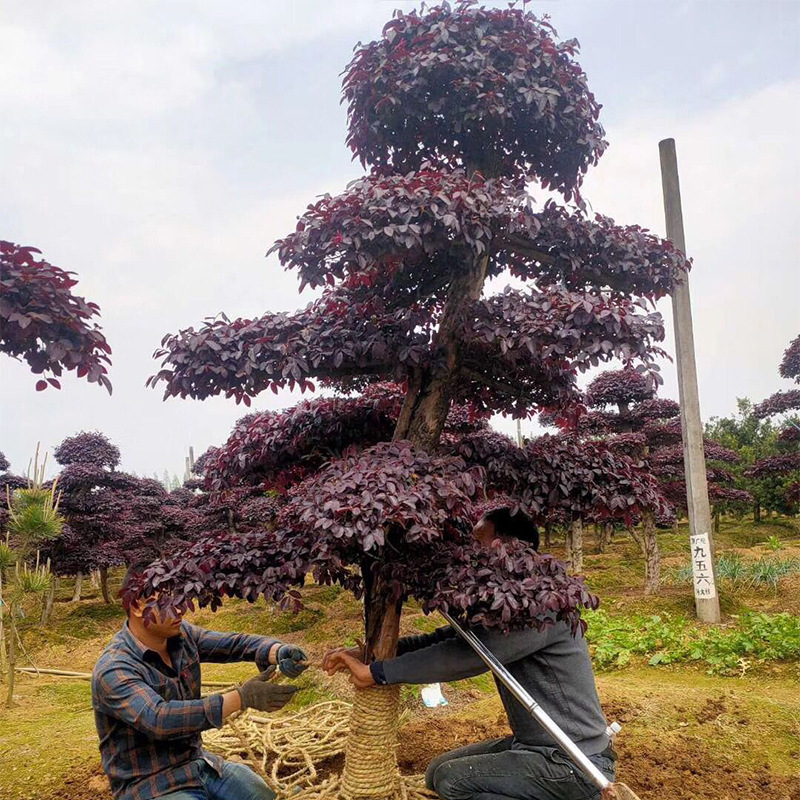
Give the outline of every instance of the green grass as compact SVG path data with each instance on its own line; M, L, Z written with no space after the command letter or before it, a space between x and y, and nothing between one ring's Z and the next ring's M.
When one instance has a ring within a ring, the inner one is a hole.
M727 582L731 585L752 588L765 586L777 591L782 578L800 573L800 559L793 557L764 556L753 562L745 562L739 554L721 554L716 563L717 581L724 586ZM668 580L676 584L686 584L692 582L692 566L686 565L673 571Z

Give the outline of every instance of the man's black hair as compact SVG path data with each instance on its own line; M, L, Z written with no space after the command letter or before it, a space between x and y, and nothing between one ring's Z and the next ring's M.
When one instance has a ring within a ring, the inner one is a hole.
M119 591L119 596L123 598L123 606L129 615L129 604L124 599L128 589L142 574L152 562L148 560L139 560L128 566L126 573Z
M506 537L515 537L532 545L536 551L539 546L539 534L538 529L529 515L520 508L513 512L508 506L502 506L485 513L483 518L494 524L497 534Z

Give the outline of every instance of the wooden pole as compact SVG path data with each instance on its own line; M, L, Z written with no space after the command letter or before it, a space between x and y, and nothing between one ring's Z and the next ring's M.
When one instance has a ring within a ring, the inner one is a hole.
M697 617L703 622L720 623L719 598L716 583L713 536L701 423L688 273L674 290L672 296L674 328L681 415L681 422L695 600ZM660 141L659 146L667 236L680 251L686 253L676 152L674 138Z

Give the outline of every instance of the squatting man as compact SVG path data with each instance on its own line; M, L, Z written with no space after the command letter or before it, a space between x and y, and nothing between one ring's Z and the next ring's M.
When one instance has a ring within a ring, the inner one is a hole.
M221 726L232 713L248 708L270 713L281 709L297 690L294 686L269 681L277 667L283 675L296 679L307 666L306 654L299 648L270 637L209 631L184 622L181 615L164 615L155 608L153 619L144 620L148 599L129 604L127 622L111 641L95 665L92 678L92 697L103 767L109 779L115 800L271 800L276 796L264 781L246 766L224 760L203 749L201 731ZM200 698L200 662L254 661L260 673L232 691ZM129 568L121 594L140 573L146 564Z
M496 682L513 735L469 745L434 758L426 772L426 785L444 800L588 800L600 797L600 791L578 771L549 735L501 682ZM599 702L587 642L579 633L574 637L567 622L557 622L541 631L530 629L504 634L474 626L472 630L606 777L613 782L617 757L607 734L607 724ZM391 684L424 684L460 680L480 675L489 669L473 650L448 625L428 634L400 638L395 658L364 664L361 648L340 648L326 652L322 663L328 674L349 670L351 683L359 688ZM538 530L521 510L513 514L509 508L498 508L485 515L472 530L479 546L492 547L494 541L520 539L538 549Z
M226 761L202 749L201 731L220 726L233 712L248 708L271 713L284 707L297 688L269 681L276 669L289 678L298 677L308 664L302 649L267 637L205 630L154 609L153 619L144 620L148 599L129 604L127 621L102 654L93 672L92 693L103 766L117 800L273 800L274 794L259 776L243 765ZM592 800L601 794L572 764L551 738L502 684L496 681L513 735L469 745L434 758L426 771L427 786L445 800ZM540 632L532 629L503 634L473 626L473 631L610 781L614 779L616 757L606 732L607 724L599 702L586 640L558 621ZM399 683L422 684L460 680L487 672L486 664L447 626L428 634L401 638L394 658L365 664L361 648L338 648L325 653L323 667L329 674L348 670L352 684L359 688ZM492 547L495 541L521 539L538 549L538 531L526 514L501 507L486 514L472 530L479 546ZM233 691L200 698L200 662L254 661L260 672ZM130 569L121 593L142 570L142 566Z

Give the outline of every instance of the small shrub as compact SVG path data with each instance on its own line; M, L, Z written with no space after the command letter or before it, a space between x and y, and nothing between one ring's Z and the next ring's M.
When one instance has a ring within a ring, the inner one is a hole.
M782 543L779 537L773 534L774 535L770 535L764 544L764 546L774 552L782 549Z

